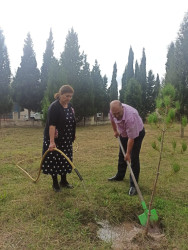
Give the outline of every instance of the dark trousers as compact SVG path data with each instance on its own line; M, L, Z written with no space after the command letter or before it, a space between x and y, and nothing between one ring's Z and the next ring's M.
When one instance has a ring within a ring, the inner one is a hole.
M133 171L136 181L138 182L140 170L140 162L139 157L142 141L145 135L145 130L144 127L142 131L140 131L139 136L134 139L134 143L131 154L131 167ZM125 175L127 167L127 163L124 160L124 156L120 148L119 152L118 169L117 177L121 179L123 179ZM127 149L127 146L128 138L122 137L120 135L120 139L126 153ZM135 186L131 176L130 174L130 186L134 187Z

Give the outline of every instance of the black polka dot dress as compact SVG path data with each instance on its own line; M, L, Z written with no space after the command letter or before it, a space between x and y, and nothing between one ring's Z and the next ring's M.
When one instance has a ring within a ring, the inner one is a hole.
M58 137L59 138L55 139L56 147L64 153L71 161L73 160L72 151L72 143L74 140L74 132L75 122L74 115L72 109L73 108L67 108L59 107L64 110L63 111L65 116L63 129L62 128L58 128L56 127L58 131ZM42 166L42 170L44 174L49 174L53 176L57 175L63 175L69 173L71 173L72 169L72 167L65 157L63 157L63 155L56 151L50 151L46 156L43 162ZM50 140L48 137L44 136L43 147L43 154L49 148Z

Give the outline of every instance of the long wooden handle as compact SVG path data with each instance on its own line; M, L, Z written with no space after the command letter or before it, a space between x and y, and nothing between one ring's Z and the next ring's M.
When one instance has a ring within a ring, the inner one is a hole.
M141 192L136 180L133 172L131 166L130 162L126 161L128 167L132 178L136 189L138 194L141 201L142 202L144 202L144 200ZM121 142L120 137L118 137L119 143L124 156L125 156L125 151Z

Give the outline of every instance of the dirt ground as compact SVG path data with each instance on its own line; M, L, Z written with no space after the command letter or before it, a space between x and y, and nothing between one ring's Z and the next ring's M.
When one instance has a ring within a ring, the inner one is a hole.
M156 250L167 249L167 241L164 234L162 234L160 228L157 226L150 228L149 232L146 238L144 235L144 228L139 225L136 225L130 222L126 222L121 224L122 225L114 226L110 225L107 221L101 221L103 222L98 222L98 223L101 227L98 232L98 237L103 241L112 243L112 249L117 250L125 250L123 249L129 250L154 249Z

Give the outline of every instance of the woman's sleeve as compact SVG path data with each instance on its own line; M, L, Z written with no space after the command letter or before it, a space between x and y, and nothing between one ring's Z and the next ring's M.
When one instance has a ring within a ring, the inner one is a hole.
M56 106L54 105L52 105L49 110L48 118L49 126L53 125L51 126L57 126L58 118L58 111Z

